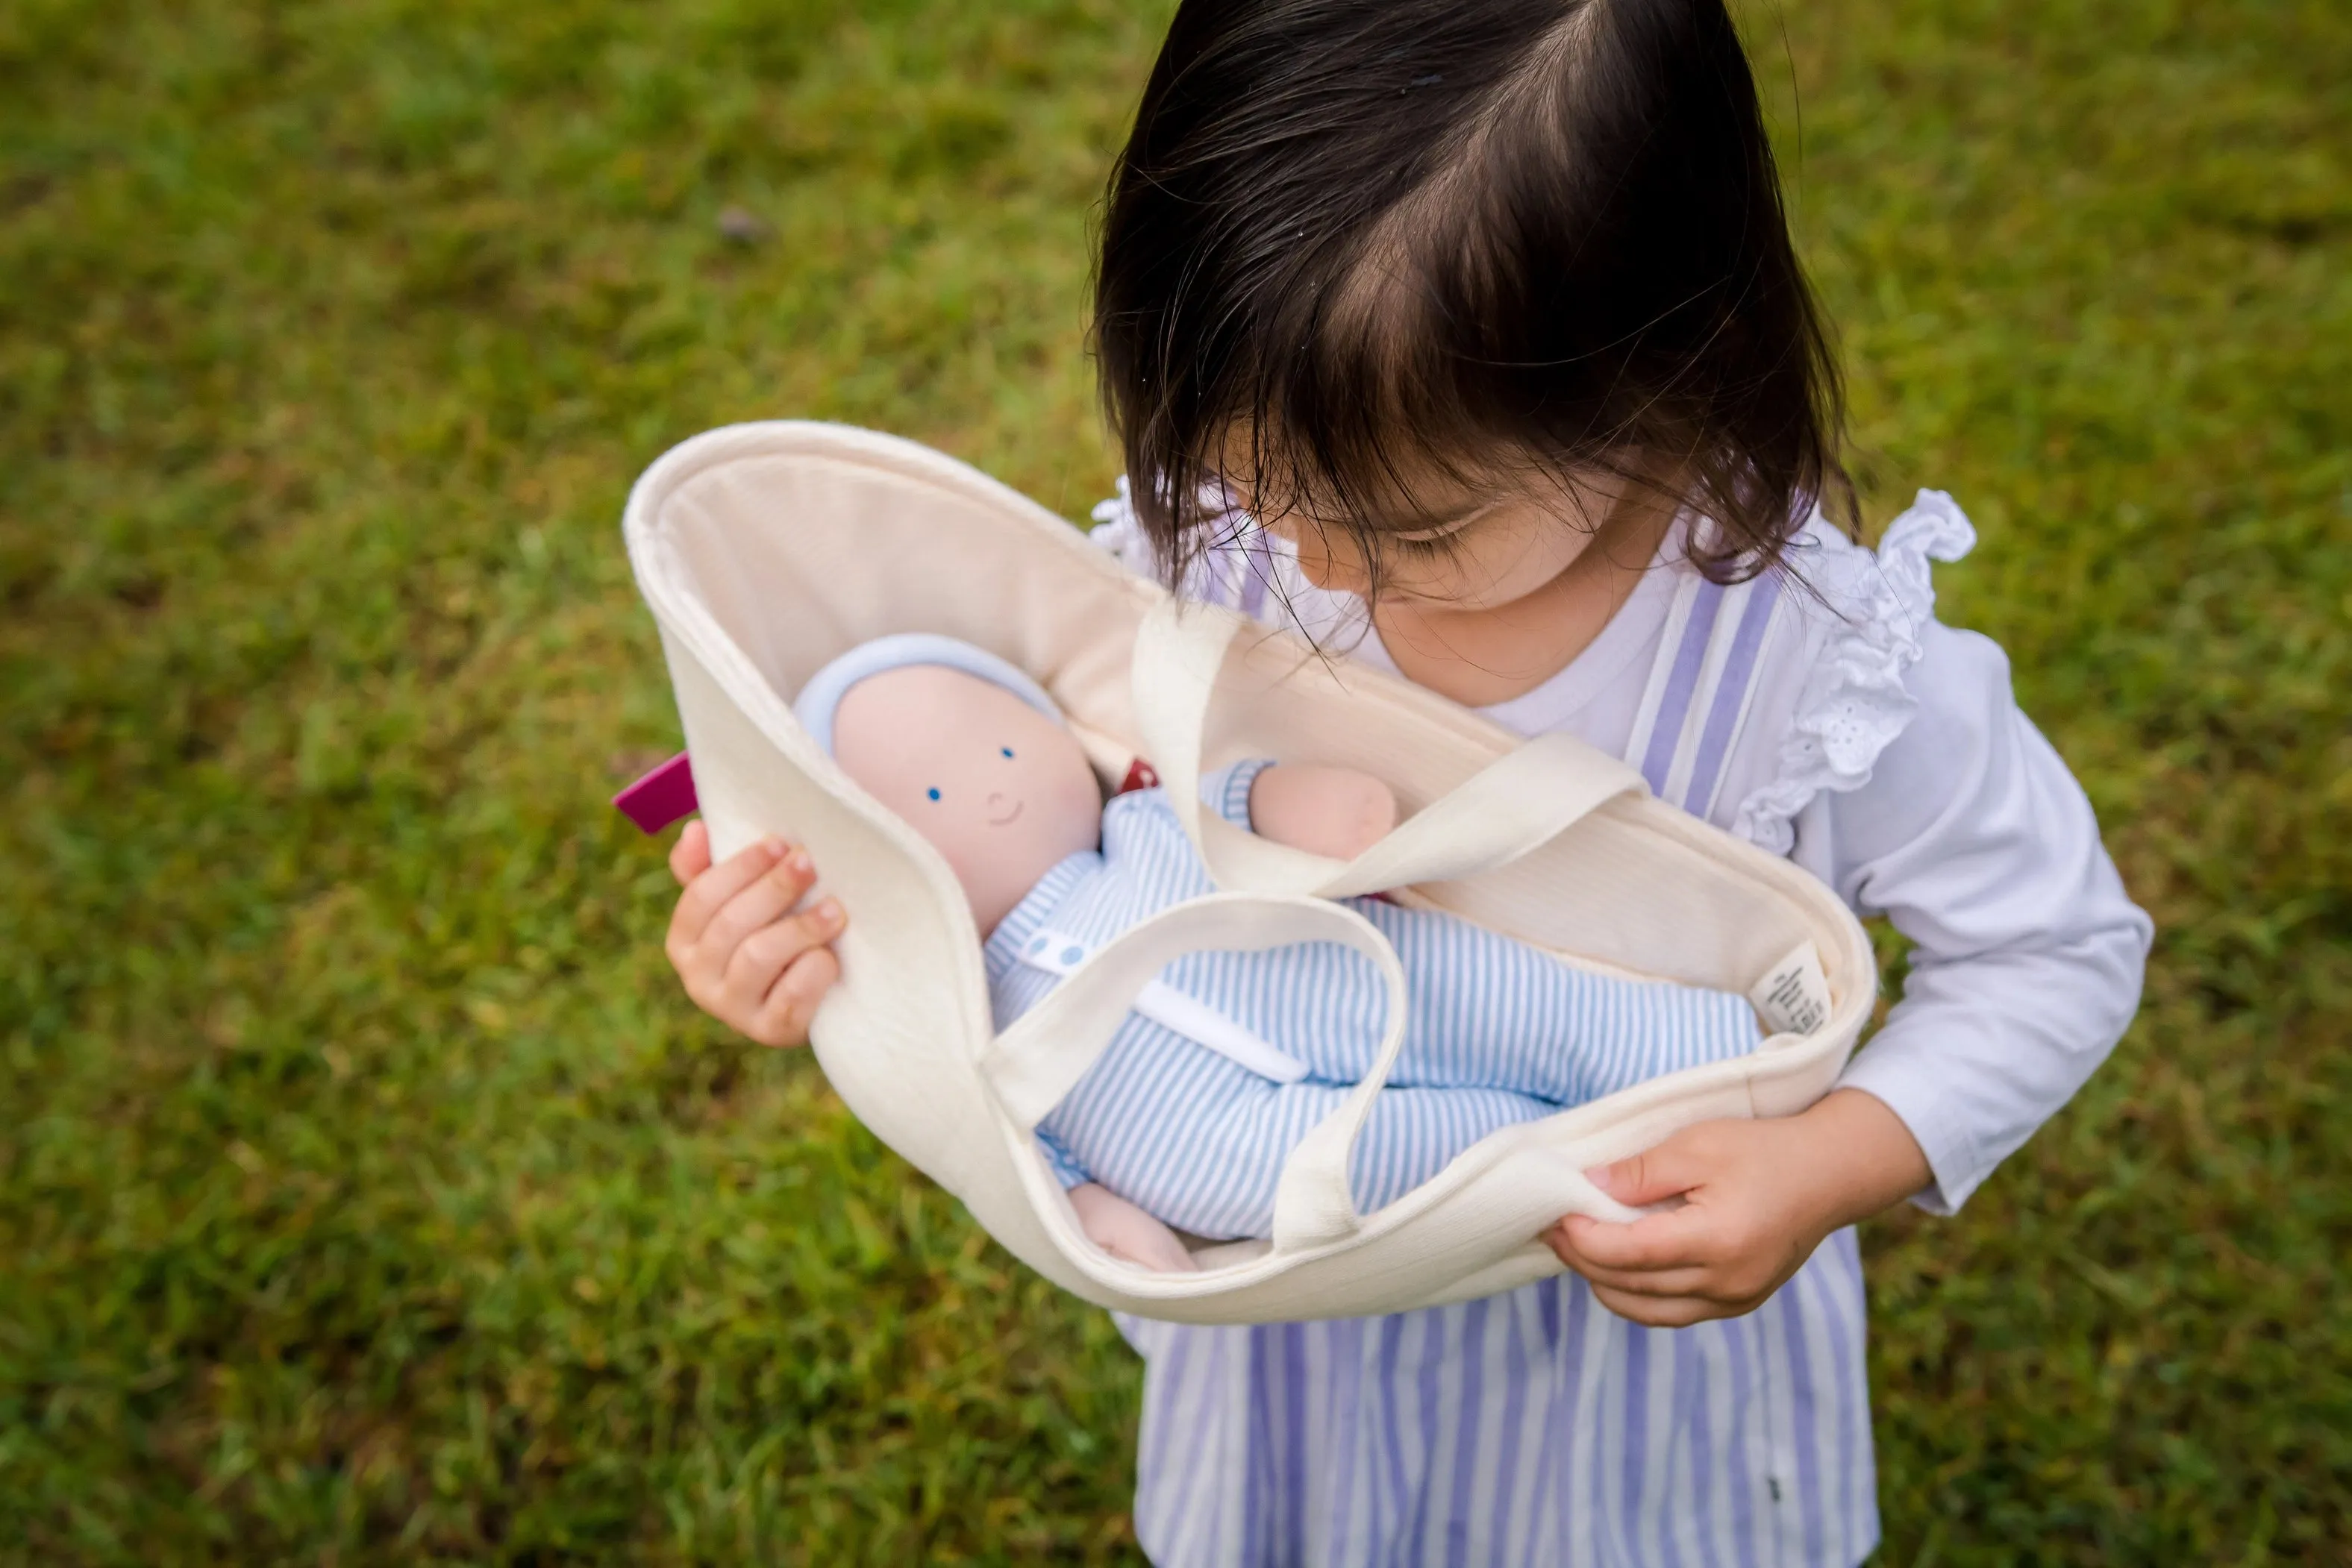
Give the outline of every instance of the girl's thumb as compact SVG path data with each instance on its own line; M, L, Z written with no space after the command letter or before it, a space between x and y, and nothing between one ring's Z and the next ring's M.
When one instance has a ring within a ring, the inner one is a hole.
M1681 1195L1699 1184L1700 1176L1677 1155L1672 1138L1667 1143L1621 1160L1588 1169L1584 1174L1609 1197L1630 1207L1642 1207Z

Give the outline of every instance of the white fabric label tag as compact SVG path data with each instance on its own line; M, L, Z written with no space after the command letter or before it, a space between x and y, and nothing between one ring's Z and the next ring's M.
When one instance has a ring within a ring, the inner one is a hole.
M1788 954L1747 995L1775 1032L1809 1034L1824 1025L1831 1012L1831 995L1815 946L1808 940Z

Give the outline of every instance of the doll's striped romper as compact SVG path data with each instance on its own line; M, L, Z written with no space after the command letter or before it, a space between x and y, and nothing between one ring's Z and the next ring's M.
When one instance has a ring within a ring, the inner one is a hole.
M1268 1236L1275 1192L1286 1155L1370 1070L1385 1028L1385 994L1369 960L1332 943L1307 943L1264 952L1196 952L1167 967L1160 982L1305 1065L1304 1078L1281 1082L1163 1023L1132 1011L1101 1057L1039 1127L1039 1140L1066 1186L1094 1179L1180 1229L1213 1239ZM1762 1036L1751 1004L1732 992L1594 974L1452 915L1361 898L1347 901L1392 942L1405 972L1411 1006L1402 1050L1358 1141L1351 1176L1357 1206L1370 1212L1432 1177L1454 1155L1494 1131L1582 1103L1663 1072L1746 1053ZM1062 968L1157 912L1214 889L1160 789L1119 795L1107 806L1101 849L1068 857L1045 876L990 936L986 958L999 1030L1047 994ZM1250 785L1267 762L1251 759L1204 779L1203 801L1246 829Z

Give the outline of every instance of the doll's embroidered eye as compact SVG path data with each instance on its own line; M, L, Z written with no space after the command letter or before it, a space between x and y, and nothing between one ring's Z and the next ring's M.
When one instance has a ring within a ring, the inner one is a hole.
M928 799L936 802L941 799L941 792L936 786L927 789Z
M1014 755L1013 748L1008 747L1001 748L1002 756L1008 759L1013 758Z

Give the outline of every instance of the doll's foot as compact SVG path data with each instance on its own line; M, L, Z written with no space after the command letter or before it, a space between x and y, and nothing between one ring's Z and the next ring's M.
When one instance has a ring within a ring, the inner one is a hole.
M1116 1258L1160 1272L1199 1272L1199 1265L1170 1228L1129 1201L1120 1198L1097 1184L1087 1183L1069 1190L1068 1197L1089 1239Z

